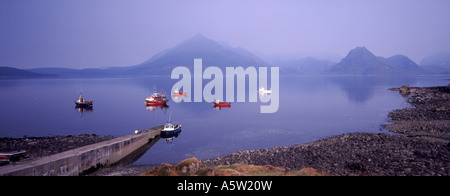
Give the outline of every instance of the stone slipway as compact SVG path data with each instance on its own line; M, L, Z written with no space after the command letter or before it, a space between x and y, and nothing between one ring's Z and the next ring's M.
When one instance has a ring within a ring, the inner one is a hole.
M105 166L111 165L119 161L150 142L153 139L160 135L163 126L159 126L141 132L137 134L132 134L117 138L67 151L60 153L31 160L0 167L0 176L68 176L79 175L85 172Z

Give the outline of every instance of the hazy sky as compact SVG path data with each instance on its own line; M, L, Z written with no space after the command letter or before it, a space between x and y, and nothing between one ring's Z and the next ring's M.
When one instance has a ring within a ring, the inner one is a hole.
M238 0L209 1L205 0L163 0L159 1L141 0L0 0L0 66L10 66L20 68L43 67L71 67L75 68L125 66L142 63L153 55L199 33L214 40L228 43L234 47L242 47L258 54L296 54L300 56L324 54L336 54L344 57L349 50L359 46L365 46L376 55L386 57L401 54L407 55L418 64L423 57L438 51L450 52L450 0L444 0L292 0Z

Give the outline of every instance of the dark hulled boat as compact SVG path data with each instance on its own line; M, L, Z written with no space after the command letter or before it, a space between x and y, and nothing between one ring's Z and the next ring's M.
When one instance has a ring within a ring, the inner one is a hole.
M87 108L92 108L93 106L93 101L92 99L86 100L85 99L82 95L81 92L79 97L80 98L78 98L74 101L76 105L76 107Z

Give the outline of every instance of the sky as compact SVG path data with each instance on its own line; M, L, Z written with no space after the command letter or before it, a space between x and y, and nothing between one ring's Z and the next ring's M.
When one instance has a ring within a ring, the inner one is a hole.
M418 64L425 57L436 52L450 52L450 1L446 0L214 0L162 0L158 1L146 0L0 0L0 65L21 68L55 67L78 68L99 68L137 65L149 59L158 52L173 47L179 43L199 33L211 39L229 44L234 47L242 47L258 55L272 55L279 54L296 57L315 56L338 56L343 57L352 49L358 46L364 46L377 56L388 57L399 54L406 55Z

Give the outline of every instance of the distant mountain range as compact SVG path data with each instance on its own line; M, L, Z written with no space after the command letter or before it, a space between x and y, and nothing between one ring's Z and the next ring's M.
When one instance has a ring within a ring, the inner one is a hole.
M407 57L403 55L398 55L387 58L377 57L364 47L358 47L351 50L346 57L345 57L337 64L331 67L327 72L334 74L366 75L375 75L386 74L390 75L409 74L420 74L425 73L424 69L420 67L415 63Z
M9 67L0 67L0 78L31 78L54 77L121 77L136 76L159 75L169 75L173 69L178 66L186 66L193 71L193 58L203 58L203 66L217 66L223 69L228 66L234 67L241 66L245 67L252 66L279 66L282 74L290 73L295 74L321 74L344 75L405 75L428 74L450 74L450 53L439 53L423 59L420 66L404 55L398 55L387 58L376 56L364 47L357 47L349 52L339 63L335 63L310 57L294 60L282 62L276 65L269 65L252 53L242 48L234 48L226 44L217 42L207 38L200 34L180 43L174 47L160 52L141 64L125 67L115 67L103 69L38 68L22 70Z
M56 75L48 74L44 74L36 73L31 71L23 70L15 68L9 67L0 67L0 79L14 79L33 78L43 78L56 77Z
M337 63L335 63L330 61L318 59L313 57L304 57L306 58L302 58L295 60L287 61L283 61L272 66L279 66L280 68L280 72L284 74L304 74L317 75L325 73L328 70L334 65Z
M424 69L431 73L440 74L450 74L450 53L440 52L429 56L423 59L420 64Z

